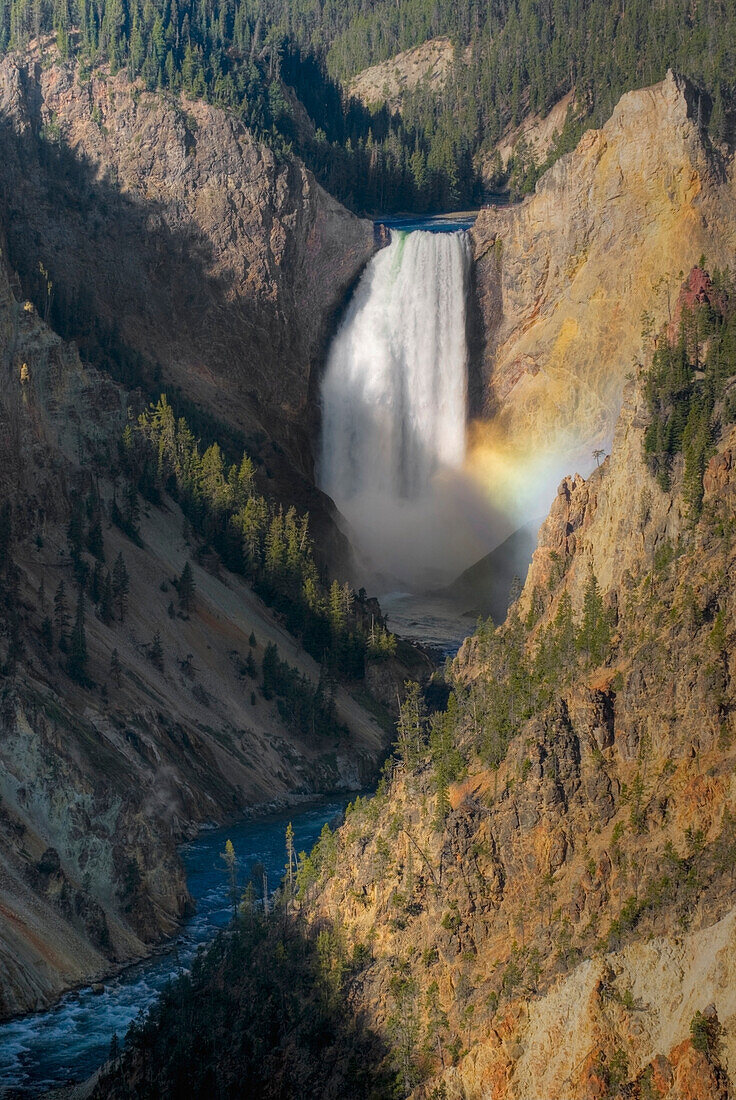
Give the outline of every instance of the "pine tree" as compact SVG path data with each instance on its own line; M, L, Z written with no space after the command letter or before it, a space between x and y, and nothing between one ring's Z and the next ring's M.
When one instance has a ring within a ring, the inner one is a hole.
M427 1033L426 1044L428 1049L432 1049L436 1046L441 1065L445 1065L442 1047L442 1040L449 1030L449 1020L441 1002L438 983L434 980L428 987L426 997L426 1022Z
M131 482L128 486L126 492L125 505L124 528L126 532L133 541L140 542L139 524L140 520L140 508L136 486Z
M71 678L82 684L86 684L87 680L86 674L88 657L86 644L85 621L84 592L80 587L78 598L74 625L71 633L67 666L67 670Z
M248 455L244 453L237 475L237 489L240 500L244 503L248 498L252 497L255 491L255 465Z
M120 688L122 671L117 648L114 648L111 653L110 666L110 673L117 687Z
M577 640L577 648L586 653L591 663L595 665L599 664L603 661L610 644L610 626L604 607L596 576L591 568L584 595L582 621Z
M262 661L263 691L264 696L267 700L272 698L277 689L278 681L278 673L279 659L277 646L273 643L267 643Z
M149 654L150 659L152 663L159 671L163 672L164 668L164 660L163 649L161 641L160 632L156 631L154 635Z
M332 582L329 595L329 614L330 624L334 639L339 638L345 627L345 607L344 594L337 580Z
M213 443L203 454L200 469L200 487L203 494L213 508L219 509L227 505L230 496L229 487L224 475L224 466L222 453L217 443Z
M294 876L296 857L294 842L294 832L292 823L289 822L286 829L285 838L286 855L287 857L286 869L288 878L288 899L292 900L294 891Z
M121 551L117 557L113 567L112 580L112 591L115 602L117 606L120 619L124 621L126 612L130 585L128 572Z
M397 724L397 740L395 746L399 756L408 770L417 762L423 745L425 720L423 701L419 684L408 680L405 684L405 697L400 706L399 717Z
M114 601L112 580L110 574L106 571L104 580L101 586L100 611L100 617L103 623L107 625L112 621L114 612Z
M434 784L437 796L435 827L441 830L450 808L449 785L456 777L462 762L460 753L455 746L453 736L459 720L459 708L455 694L451 692L446 710L442 712L437 712L432 716L430 734L430 752L435 771Z
M225 861L228 880L228 892L233 908L233 920L237 917L238 890L237 887L237 859L232 841L228 839L225 846L225 851L221 854L221 858Z
M178 597L180 606L184 612L188 614L192 608L194 603L195 589L195 584L193 576L193 572L189 561L187 561L183 569L177 585L178 589Z
M266 538L265 565L267 576L274 582L279 580L283 574L285 569L287 548L284 533L284 513L280 510L272 516Z
M93 603L98 604L102 597L103 584L102 575L102 568L100 562L96 560L92 575L90 589L90 597Z
M101 523L97 513L90 524L87 537L87 547L90 553L100 562L104 561L104 542Z

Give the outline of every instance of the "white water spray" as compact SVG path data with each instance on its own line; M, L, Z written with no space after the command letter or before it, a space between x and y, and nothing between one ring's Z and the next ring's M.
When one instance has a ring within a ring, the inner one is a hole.
M465 457L467 388L466 293L469 251L466 233L394 233L390 245L378 253L367 267L331 348L322 385L322 438L318 474L321 487L333 498L350 525L352 539L369 567L403 581L431 583L449 577L484 551L485 533L473 530L469 516L478 515L476 499L468 508L470 490L461 473Z

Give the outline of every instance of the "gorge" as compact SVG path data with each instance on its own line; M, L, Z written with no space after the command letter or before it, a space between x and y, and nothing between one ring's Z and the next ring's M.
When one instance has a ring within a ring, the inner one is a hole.
M198 949L209 944L218 930L228 926L232 913L229 882L223 871L222 853L229 838L238 853L239 874L244 881L254 867L261 867L274 888L282 874L284 831L292 819L298 848L312 847L326 822L335 822L345 803L334 799L318 805L297 808L296 813L273 815L223 828L205 830L185 847L183 855L189 888L196 908L174 940L152 958L132 966L106 984L74 991L47 1013L22 1017L0 1027L0 1096L32 1096L94 1074L107 1058L115 1035L120 1042L139 1013L148 1009L170 981L191 965Z
M734 154L727 141L715 145L700 89L677 75L623 96L606 123L552 164L523 203L483 206L472 225L394 225L387 247L377 248L373 224L330 197L285 138L191 88L135 76L134 61L71 55L49 40L0 60L0 1015L0 1064L22 1089L60 1079L23 1065L24 1030L69 989L102 981L100 1028L116 1014L114 973L175 937L191 906L181 849L210 823L224 829L209 850L210 872L228 890L220 848L246 814L326 800L329 808L382 777L374 798L359 797L312 851L286 850L282 816L268 846L271 876L288 871L270 923L252 890L211 950L189 964L89 1090L107 1098L202 1095L259 1095L452 1100L615 1097L722 1100L736 1053L733 990L734 485ZM443 668L392 630L395 590L453 592L460 623L437 637ZM270 39L244 65L324 159L337 154L281 75L297 66ZM517 554L524 585L489 623L481 579L501 575L500 553ZM548 512L535 546L505 538ZM69 999L53 1015L73 1030L77 1008ZM94 1001L88 988L77 1006L94 1031ZM362 148L377 179L382 154ZM254 83L237 89L255 111ZM240 66L238 50L216 64Z

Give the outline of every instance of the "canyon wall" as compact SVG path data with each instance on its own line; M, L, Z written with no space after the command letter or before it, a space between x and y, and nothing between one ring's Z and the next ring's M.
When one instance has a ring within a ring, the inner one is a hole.
M16 298L4 259L0 271L0 1018L45 1006L66 989L146 953L152 944L174 931L190 903L176 847L202 823L329 790L361 787L379 764L386 747L384 730L340 687L335 701L344 732L338 736L307 735L260 691L257 670L268 642L316 688L321 671L244 581L223 568L212 555L197 559L197 542L175 501L165 498L141 511L140 537L130 538L111 520L121 488L116 468L123 429L137 406L109 377L82 363L75 347L63 341L46 325L30 301ZM73 497L86 500L100 500L102 577L122 554L129 580L126 610L103 614L88 592L94 559L84 551L79 562L70 548ZM87 572L85 629L87 661L82 683L70 674L69 644L60 643L59 582L65 582L67 631L73 626L80 564ZM196 590L193 610L182 613L175 581L191 558Z
M336 834L326 830L310 856L301 855L292 893L285 885L272 933L276 959L295 952L313 963L308 991L295 994L297 1009L316 998L349 1027L347 1037L329 1028L330 1066L344 1079L338 1087L314 1095L400 1096L418 1100L560 1100L729 1100L736 1077L736 893L736 690L736 364L730 351L727 366L700 347L689 360L687 400L696 411L710 382L716 384L710 444L699 482L702 496L694 510L686 457L675 446L668 482L651 471L652 388L665 394L668 379L642 368L626 391L611 454L588 478L566 477L549 512L524 589L500 629L482 621L446 670L450 695L446 710L423 714L421 694L406 695L393 759L374 797L355 800ZM246 903L240 924L211 952L208 963L169 1002L120 1062L101 1076L95 1096L134 1097L142 1080L165 1092L186 1064L236 1080L254 1045L226 1042L252 1019L242 963L247 943L264 969L262 917ZM217 991L231 1011L189 1025L196 1007ZM300 1083L315 1073L315 1058L289 1031ZM355 1037L372 1039L359 1067L350 1061ZM697 285L717 294L702 272L693 272L680 305ZM727 344L731 348L736 316L729 304Z
M273 153L233 116L204 102L150 92L101 66L91 73L73 62L49 63L49 52L44 57L8 55L0 62L0 216L6 228L8 256L24 287L66 337L76 339L86 357L112 371L127 385L142 384L150 391L181 389L188 401L238 433L260 464L261 474L284 499L312 512L327 549L334 532L329 524L330 504L313 487L310 437L315 427L311 388L336 312L374 248L372 224L352 215L329 196L295 157ZM41 264L53 285L46 299Z
M472 232L482 333L476 355L481 381L475 379L480 418L492 422L476 429L476 462L481 478L504 468L497 456L504 456L511 467L524 466L543 487L545 509L558 479L578 463L588 471L594 447L609 447L626 377L646 352L641 333L647 322L656 331L670 316L682 276L704 254L711 267L731 264L736 246L736 196L733 160L725 149L714 149L701 126L709 107L692 86L671 74L659 85L624 95L602 130L586 132L575 151L561 158L540 180L534 194L516 206L483 208Z
M610 457L588 478L566 477L546 519L522 595L499 635L482 627L464 644L451 670L458 698L451 711L455 750L442 740L442 723L432 727L430 759L421 753L411 768L399 765L376 800L354 807L338 837L337 854L306 909L314 919L335 922L362 960L349 994L365 1021L393 1042L394 1065L412 1097L446 1096L449 1100L588 1100L615 1095L726 1100L736 1072L736 1003L732 994L736 949L733 883L736 637L734 503L736 428L726 427L706 468L702 517L694 523L682 498L683 464L675 466L672 489L664 491L644 463L645 399L641 377L628 386ZM593 570L613 629L607 660L580 664L564 623L584 621ZM508 747L497 683L513 684ZM454 750L454 783L442 786Z

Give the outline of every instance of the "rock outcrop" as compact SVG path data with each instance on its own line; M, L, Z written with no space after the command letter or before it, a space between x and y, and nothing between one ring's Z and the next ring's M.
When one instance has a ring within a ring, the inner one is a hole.
M442 719L433 725L431 756L408 768L399 765L375 800L355 807L338 835L337 852L306 909L313 919L334 922L363 963L349 993L364 1020L392 1038L396 1068L426 1079L409 1093L418 1100L441 1095L453 1100L587 1100L610 1096L725 1098L731 1094L736 1044L734 903L736 651L734 496L736 489L736 428L722 429L703 476L705 494L699 519L684 504L682 460L674 464L671 488L665 492L644 461L644 434L649 418L641 376L628 387L609 458L588 477L566 477L542 529L524 590L499 633L482 626L462 647L451 672L458 699L448 713L458 755L453 766ZM607 657L583 660L586 614L608 624ZM683 300L699 280L690 276ZM450 768L459 778L444 786Z
M130 540L112 521L119 442L133 404L122 387L80 361L76 348L52 333L30 301L16 300L4 259L0 264L0 1018L46 1006L64 990L142 955L174 929L190 903L176 845L192 835L198 824L328 790L360 788L381 761L385 737L378 724L341 688L336 707L351 736L303 736L258 689L257 669L268 641L278 644L280 655L316 686L321 672L245 582L206 557L197 562L196 545L173 499L147 506L140 520L140 539ZM90 499L100 500L103 575L121 553L128 574L127 611L101 615L87 592L85 625L87 665L83 683L71 676L68 656L80 568L90 577L95 561L86 551L70 555L71 497ZM185 615L178 608L175 582L188 559L194 559L195 607ZM68 640L61 641L64 614ZM58 594L64 581L66 607Z
M576 106L575 91L571 90L555 103L545 115L530 114L518 125L508 130L498 142L491 153L483 155L480 160L480 169L482 178L487 185L493 182L498 156L502 170L507 169L511 157L517 144L523 143L534 159L536 165L543 165L555 142L563 130L569 111L574 113Z
M484 334L478 352L483 378L477 389L480 416L493 424L479 429L477 461L482 464L484 448L499 448L514 463L531 468L550 491L572 464L590 464L593 447L608 447L620 405L625 378L645 353L642 314L647 311L655 329L670 318L682 275L704 254L714 267L731 263L736 247L736 196L733 158L712 147L701 126L708 108L694 88L671 73L660 85L624 95L603 129L586 132L575 151L561 158L538 182L536 192L519 205L482 209L473 230L476 284Z
M404 51L385 61L363 70L351 79L347 86L347 94L360 100L368 106L384 105L391 111L401 111L406 95L422 87L441 93L451 72L455 57L455 49L449 37L438 37L429 40L411 49Z
M244 437L276 492L313 514L329 549L328 502L313 488L310 434L315 426L310 397L334 317L374 248L372 224L352 215L329 196L295 157L273 153L231 115L206 103L152 93L101 66L91 73L73 62L49 64L45 58L6 56L0 65L0 218L6 227L9 262L19 273L23 287L67 338L75 338L88 358L118 372L124 384L182 391L192 403Z

